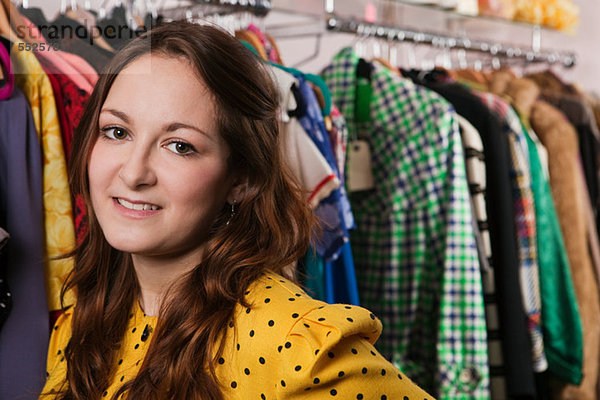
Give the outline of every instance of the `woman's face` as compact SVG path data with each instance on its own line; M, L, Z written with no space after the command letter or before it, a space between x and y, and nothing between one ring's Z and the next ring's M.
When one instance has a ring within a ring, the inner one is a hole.
M186 60L155 55L145 55L127 66L116 78L101 109L99 120L98 138L92 150L88 166L90 192L93 208L107 241L116 249L143 256L186 257L198 255L211 225L226 201L233 201L232 187L233 179L227 171L228 146L218 133L215 118L216 107L210 93Z

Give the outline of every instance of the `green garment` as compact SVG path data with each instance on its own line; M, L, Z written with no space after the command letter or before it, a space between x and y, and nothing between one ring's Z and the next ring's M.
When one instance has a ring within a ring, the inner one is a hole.
M324 301L326 300L326 292L324 284L325 280L324 263L323 258L317 255L312 247L307 250L304 259L306 275L304 285L307 291L313 298Z
M549 371L564 381L577 385L582 381L583 346L582 327L573 287L569 264L558 219L548 183L544 175L535 142L524 127L528 144L535 208L536 212L540 286L542 305L542 321L544 340L544 349L549 367Z
M371 100L365 116L355 110L363 104L360 80L357 76L359 58L348 48L341 51L321 74L330 87L333 99L346 118L350 137L368 141L375 187L371 190L352 192L350 199L357 227L352 233L351 239L361 302L381 318L385 331L376 346L384 356L402 369L416 383L440 399L489 399L489 370L486 327L479 259L473 228L473 221L461 139L454 108L437 94L415 84L375 63L370 67Z

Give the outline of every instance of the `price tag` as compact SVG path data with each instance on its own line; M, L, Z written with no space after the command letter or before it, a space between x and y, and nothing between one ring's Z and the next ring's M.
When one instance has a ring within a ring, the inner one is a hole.
M348 160L347 187L349 192L363 191L373 189L375 186L372 172L371 155L369 144L363 140L356 140L349 143L348 148Z

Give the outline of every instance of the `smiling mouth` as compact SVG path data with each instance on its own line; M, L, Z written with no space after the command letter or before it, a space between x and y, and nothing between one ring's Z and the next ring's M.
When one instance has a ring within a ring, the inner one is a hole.
M162 207L155 205L151 204L137 203L132 203L127 201L120 198L115 198L116 201L122 206L129 209L134 210L140 211L153 210L158 210L162 209Z

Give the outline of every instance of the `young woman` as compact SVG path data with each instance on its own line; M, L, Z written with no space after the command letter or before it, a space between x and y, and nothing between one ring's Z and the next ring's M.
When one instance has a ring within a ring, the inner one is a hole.
M74 254L76 266L64 288L76 291L77 303L60 317L53 330L48 359L48 378L40 399L286 399L335 397L345 399L418 399L431 398L377 353L373 346L382 329L379 321L364 308L326 304L312 299L292 281L280 275L285 267L304 255L313 232L313 215L279 153L276 88L260 61L237 40L215 28L179 22L161 26L134 40L111 61L91 96L73 144L70 177L74 193L84 196L88 208L89 232Z

